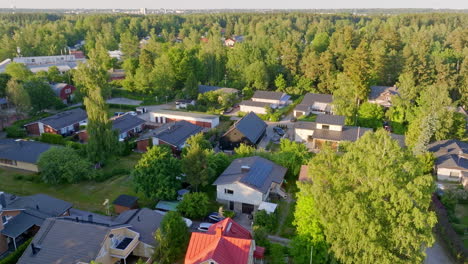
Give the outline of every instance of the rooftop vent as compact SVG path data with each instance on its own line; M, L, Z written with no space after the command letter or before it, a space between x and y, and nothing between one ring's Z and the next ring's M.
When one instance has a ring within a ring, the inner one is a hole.
M39 252L41 248L37 246L33 243L31 243L32 254L35 255Z
M242 167L241 165L241 172L246 173L244 172L249 172L250 170L250 166L243 165Z

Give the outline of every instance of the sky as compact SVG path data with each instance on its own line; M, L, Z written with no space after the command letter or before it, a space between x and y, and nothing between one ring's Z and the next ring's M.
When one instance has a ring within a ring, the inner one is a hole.
M300 9L353 8L431 8L468 9L468 0L168 0L77 0L73 1L55 0L0 0L0 8L9 8L14 5L18 8L39 8L43 9L56 8L83 8L118 9L122 8L129 9L138 9L144 7L151 9L167 8L170 9Z

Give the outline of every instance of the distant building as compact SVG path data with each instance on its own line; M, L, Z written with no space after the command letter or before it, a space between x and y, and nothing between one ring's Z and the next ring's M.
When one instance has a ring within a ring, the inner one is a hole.
M285 93L280 92L266 91L256 91L251 100L244 100L239 104L241 112L253 112L259 114L267 114L266 107L271 107L272 109L276 109L284 107L288 105L292 102L290 99L291 97Z
M76 89L75 87L69 84L65 83L52 83L54 84L50 84L50 85L56 96L60 98L61 101L65 104L67 104L71 102L73 98L73 94Z
M242 144L244 144L252 146L256 146L261 140L264 136L266 132L267 124L254 113L252 111L241 119L236 122L220 139L220 148L223 150L232 150L238 147Z
M145 15L147 14L147 8L140 8L140 14Z
M125 79L126 75L124 70L122 69L111 69L108 71L111 82L113 80L121 80Z
M77 108L61 112L52 116L41 119L37 121L26 124L25 127L28 133L32 135L40 135L44 133L49 133L62 135L67 136L79 130L80 126L87 123L87 115L86 111L80 108Z
M204 128L216 128L219 124L219 116L215 115L202 114L198 113L177 111L163 110L156 110L150 113L150 121L156 123L169 123L179 121L186 121L188 122Z
M136 136L139 133L143 131L145 121L142 119L127 113L127 114L122 115L112 119L112 129L118 131L118 135L119 141L122 141L130 137Z
M176 109L185 109L190 105L194 106L196 101L195 100L187 99L180 99L175 101L176 107Z
M332 107L331 102L332 104L333 99L332 95L326 94L307 93L304 97L300 104L297 105L294 110L294 117L299 117L303 115L307 116L312 113L313 114L332 114Z
M115 213L120 214L126 211L139 208L138 207L138 197L122 194L117 197L113 202Z
M37 165L40 155L50 149L53 145L48 144L40 142L32 141L9 139L0 139L0 166L7 167L29 171L38 172L39 170Z
M387 108L392 106L392 102L391 101L393 96L399 96L398 88L395 86L371 86L370 88L371 90L368 101L371 103L379 104L380 105Z
M433 152L436 159L436 163L437 179L445 181L458 182L462 183L468 189L468 143L457 140L443 140L432 143L428 147L428 151Z
M230 38L226 39L224 42L225 46L230 47L234 47L234 46L236 42L236 41Z
M109 56L112 58L114 58L120 61L122 60L123 53L121 53L123 52L119 50L115 50L113 51L108 51Z
M64 73L72 69L77 68L78 64L87 61L84 57L72 55L58 55L56 56L46 56L24 57L16 57L12 60L17 63L21 63L26 65L28 69L35 73L42 71L48 71L50 67L54 66L58 68L59 72ZM8 63L6 63L5 67L0 66L0 72L4 71Z

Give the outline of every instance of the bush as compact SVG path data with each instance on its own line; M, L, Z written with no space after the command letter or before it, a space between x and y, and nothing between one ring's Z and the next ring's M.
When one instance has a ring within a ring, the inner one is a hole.
M88 178L91 166L90 162L80 157L74 149L67 147L52 147L52 148L43 153L39 157L38 166L40 170L41 179L45 182L50 184L69 183L75 183Z
M264 247L269 248L270 242L268 238L268 232L264 227L258 226L254 226L253 229L253 237L255 241L256 245Z
M48 133L44 133L40 136L39 141L46 143L58 145L65 145L66 143L65 139L60 135L56 134Z
M21 127L14 125L7 127L4 129L8 138L22 138L27 136L27 133L25 129Z
M260 210L255 213L254 218L254 226L259 226L264 228L268 231L271 232L275 229L277 221L275 213L269 214L264 210Z
M0 264L13 264L17 263L19 259L27 248L31 242L33 238L31 238L25 242L20 246L17 248L18 249L7 256L7 257L1 260L0 259Z
M223 211L223 216L227 218L234 218L236 214L235 213L234 211L229 211L225 210L227 211Z
M269 260L271 260L267 263L277 264L281 264L286 263L285 260L286 253L287 251L284 246L281 245L276 243L271 243L270 246L269 250L270 254Z
M189 193L185 195L180 203L177 207L177 209L180 213L186 217L193 219L201 219L207 215L209 210L209 200L207 194L199 192L195 192L193 193Z

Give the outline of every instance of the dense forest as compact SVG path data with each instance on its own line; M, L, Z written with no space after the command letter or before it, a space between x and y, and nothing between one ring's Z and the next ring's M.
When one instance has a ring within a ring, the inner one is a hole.
M336 112L348 117L348 123L353 123L362 103L367 99L370 85L398 85L401 96L386 113L386 118L390 120L398 133L403 133L414 124L419 128L407 133L410 146L423 137L422 124L430 123L432 128L428 129L426 137L440 139L451 137L463 138L466 129L462 124L465 120L455 112L456 106L468 106L468 15L448 13L384 15L356 15L344 14L326 15L307 13L274 13L268 14L242 13L233 14L151 15L146 16L116 15L0 14L0 60L17 56L18 47L22 56L55 55L60 54L80 41L85 40L84 50L86 55L93 58L103 69L124 68L128 77L118 85L130 91L155 96L168 96L172 98L197 97L197 84L217 85L242 89L246 87L261 90L279 90L294 95L301 95L307 92L332 93L335 97ZM240 35L244 39L231 48L225 46L222 39ZM122 61L111 60L106 51L121 49L124 55ZM148 39L144 45L139 44L142 38Z

